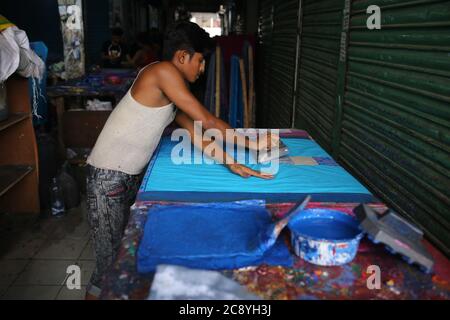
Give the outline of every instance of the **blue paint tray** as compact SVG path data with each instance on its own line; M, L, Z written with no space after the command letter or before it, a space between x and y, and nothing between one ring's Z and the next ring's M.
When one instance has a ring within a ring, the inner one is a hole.
M288 225L291 232L291 241L296 254L305 260L311 263L324 266L329 266L342 265L353 260L358 250L359 242L363 235L359 228L359 222L354 218L340 211L325 209L307 209L300 214L292 218Z

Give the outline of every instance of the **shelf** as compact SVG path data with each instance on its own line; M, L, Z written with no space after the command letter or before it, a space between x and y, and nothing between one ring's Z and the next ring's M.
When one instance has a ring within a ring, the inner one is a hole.
M24 178L28 174L33 171L33 166L7 165L4 166L0 166L0 196L4 195L5 193Z
M0 122L0 131L4 130L13 125L30 117L31 116L27 113L17 113L13 114L10 114L8 118L8 119L5 120Z
M39 165L35 131L33 127L29 89L29 79L13 74L5 81L6 87L6 105L8 106L9 116L6 120L0 122L0 212L16 213L20 214L27 213L39 214L40 210L39 197Z

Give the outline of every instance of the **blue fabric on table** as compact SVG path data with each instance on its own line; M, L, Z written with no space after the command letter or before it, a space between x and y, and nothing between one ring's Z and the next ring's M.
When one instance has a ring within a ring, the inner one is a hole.
M167 264L180 265L193 268L222 270L264 264L287 266L292 266L293 259L285 243L280 237L272 247L270 242L274 224L269 213L265 208L263 201L244 201L240 202L176 205L155 205L150 208L142 239L137 254L137 268L140 273L154 272L158 264Z
M274 179L268 180L253 177L246 179L233 174L225 167L219 164L210 165L206 164L183 164L175 165L171 159L171 152L178 141L171 141L169 137L164 137L146 174L137 199L141 201L151 200L172 201L234 201L246 199L262 199L275 202L290 201L297 201L306 195L311 194L314 201L355 202L373 202L374 198L368 190L343 168L339 166L322 165L312 166L298 166L290 164L280 163L279 170ZM314 140L304 139L285 138L281 140L290 148L290 156L298 156L331 158ZM248 164L252 169L269 171L268 165L256 164ZM194 151L189 158L194 159ZM253 157L250 153L247 157Z

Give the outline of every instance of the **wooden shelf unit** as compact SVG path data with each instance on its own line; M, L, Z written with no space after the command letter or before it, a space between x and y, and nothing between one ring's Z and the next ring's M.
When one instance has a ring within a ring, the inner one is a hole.
M36 214L40 212L39 196L38 165L38 154L35 134L32 121L28 79L13 74L6 82L7 100L7 105L9 113L8 119L0 122L0 213L34 213Z
M7 166L0 166L0 196L4 195L10 189L16 184L20 182L26 175L33 171L33 168L30 166L16 166L11 165Z
M1 131L8 128L8 127L12 126L17 123L30 117L30 115L25 113L17 113L15 114L10 114L8 118L8 119L5 120L0 122L0 131Z

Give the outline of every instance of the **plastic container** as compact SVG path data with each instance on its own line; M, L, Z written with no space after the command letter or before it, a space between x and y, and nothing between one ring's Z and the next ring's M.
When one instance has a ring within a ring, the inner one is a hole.
M324 209L308 209L296 216L289 222L288 226L291 231L291 240L295 253L301 258L313 264L324 266L335 266L345 264L353 260L357 252L363 233L359 228L359 223L357 219L340 211Z
M64 214L65 210L65 206L64 199L61 187L60 186L56 177L55 176L52 180L51 189L51 210L52 216L61 216Z

